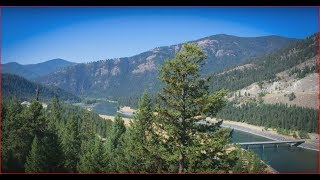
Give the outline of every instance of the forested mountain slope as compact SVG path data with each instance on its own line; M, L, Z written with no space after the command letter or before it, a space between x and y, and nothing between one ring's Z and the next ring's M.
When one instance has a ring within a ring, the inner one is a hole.
M40 63L34 64L22 65L18 63L14 62L6 63L7 64L2 64L2 73L6 73L15 74L23 77L27 79L35 79L35 78L49 74L63 68L76 64L76 63L71 62L61 59L53 59L48 61Z
M55 96L59 97L60 99L64 101L77 102L81 100L80 98L74 95L59 88L55 87L42 85L34 82L32 82L22 77L16 75L8 74L4 73L3 75L2 73L2 98L5 99L9 99L15 96L19 99L28 101L33 100L36 98L36 90L39 86L39 99L42 101L46 101L50 100Z
M73 93L85 96L106 97L121 97L126 96L141 95L144 89L152 93L159 91L160 82L158 79L158 73L159 67L163 65L166 60L174 57L175 54L181 50L182 44L155 48L149 51L130 57L128 57L91 62L86 64L78 64L53 73L38 79L38 81L44 84L56 86L69 91ZM202 74L209 74L244 62L248 59L258 57L276 51L298 40L276 36L250 37L241 37L219 34L193 41L204 50L208 57L202 70Z

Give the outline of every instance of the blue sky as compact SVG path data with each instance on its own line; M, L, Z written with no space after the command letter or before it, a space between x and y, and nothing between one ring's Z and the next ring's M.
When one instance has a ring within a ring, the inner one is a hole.
M318 8L229 8L207 7L190 8L182 7L161 8L157 7L140 8L136 7L118 8L113 7L79 8L38 8L16 7L14 8L2 8L2 63L12 62L14 61L23 64L37 63L56 58L60 58L75 62L87 62L120 57L128 57L161 46L171 45L197 39L216 34L226 34L247 37L274 35L297 38L304 38L318 31Z

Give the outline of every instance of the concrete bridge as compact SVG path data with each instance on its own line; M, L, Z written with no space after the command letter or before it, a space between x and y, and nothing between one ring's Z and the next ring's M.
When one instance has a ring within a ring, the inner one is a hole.
M251 142L237 143L235 143L246 147L246 149L249 149L249 146L252 145L261 145L264 149L265 145L273 145L278 147L279 144L289 144L291 146L298 146L306 141L302 140L294 140L292 141L269 141L255 142Z

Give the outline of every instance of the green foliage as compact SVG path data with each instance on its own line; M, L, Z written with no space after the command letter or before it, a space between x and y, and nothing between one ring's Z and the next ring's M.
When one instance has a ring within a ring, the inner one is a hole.
M318 132L318 110L313 109L294 106L289 106L282 104L277 104L273 105L269 104L261 104L251 103L243 104L240 106L234 106L234 103L230 102L217 114L218 118L236 121L240 122L242 121L246 122L250 124L261 126L265 126L278 129L295 131L300 130L308 132Z
M26 162L25 169L26 172L46 172L46 164L45 149L42 144L41 141L38 140L37 136L33 139L31 150Z
M125 156L124 160L126 165L125 169L129 172L158 172L162 170L161 165L165 163L163 159L159 155L159 145L157 142L158 139L155 133L157 131L154 129L155 125L155 116L153 113L152 101L147 93L144 93L139 103L139 107L138 111L134 117L134 120L130 124L126 132L125 137L125 146L124 153L125 151Z
M259 81L258 84L259 88L262 89L263 87L263 82Z
M171 165L171 171L180 172L212 171L216 170L216 166L219 162L217 157L219 153L224 154L225 146L228 142L227 131L219 131L207 133L210 130L217 130L210 124L204 124L200 127L197 123L209 116L214 116L226 104L223 98L227 93L224 91L220 91L213 94L209 94L207 85L208 79L204 79L200 77L200 69L203 64L205 58L207 57L200 48L193 44L186 44L181 52L178 53L174 59L167 61L160 71L160 76L165 85L163 89L163 93L159 94L160 102L156 110L158 113L158 124L165 135L159 136L165 144L163 146L167 148L168 154L164 157ZM208 130L206 132L204 126Z
M42 139L41 142L42 142L44 147L45 153L44 153L46 161L45 160L46 166L46 171L49 172L61 172L65 171L64 164L64 156L62 146L60 145L60 141L58 136L56 133L56 132L48 130L45 135Z
M65 101L74 102L79 102L80 98L59 88L55 87L46 86L32 82L19 76L10 74L2 74L2 91L3 99L9 99L15 96L20 100L23 101L30 101L36 97L36 93L35 91L39 86L39 99L42 101L49 101L56 96Z
M281 128L277 128L277 132L280 134L286 135L290 135L290 130Z
M28 172L62 172L64 168L63 167L63 157L61 148L58 141L58 137L54 134L53 133L49 134L49 133L41 139L38 139L36 135L35 137L32 144L30 153L27 158L27 160L25 166L25 171Z
M93 140L91 140L86 144L83 143L81 148L82 150L82 155L81 155L78 167L78 171L81 172L105 172L106 170L106 164L104 154L105 156L105 147L101 139L97 137Z
M239 173L261 173L266 171L266 167L267 167L265 163L261 161L261 160L254 152L247 150L240 149L239 147L236 147L236 149L232 151L228 154L227 161L229 161L232 166L230 167L232 167L230 171L232 172Z
M3 134L2 157L3 172L54 172L77 171L73 167L81 162L77 156L84 152L77 143L85 144L89 144L96 136L105 137L109 135L112 122L101 119L98 115L71 105L61 104L58 99L53 99L47 109L43 109L41 104L35 100L29 107L21 105L17 98L4 100L2 105ZM101 154L101 151L93 151L100 153L95 153L95 164L105 160L96 154ZM80 131L75 127L81 127L81 134L76 131ZM93 172L101 172L96 167ZM99 146L92 143L92 147L99 147ZM68 162L68 166L65 167L66 162ZM35 145L32 146L33 140ZM102 152L105 153L104 147ZM75 121L76 118L80 121ZM34 136L37 136L36 141Z
M306 76L311 73L317 73L318 71L318 64L316 64L312 66L305 66L305 67L301 69L295 68L289 72L289 74L290 76L294 74L296 75L296 77L300 79L305 77Z
M302 139L309 139L310 138L307 132L303 131L298 131L299 137Z
M154 95L160 90L161 84L158 77L159 75L158 67L161 67L165 63L167 59L172 59L181 49L183 44L176 44L178 45L160 47L129 57L102 60L88 63L80 63L69 67L62 71L39 78L38 82L49 84L59 84L59 87L80 96L96 97L105 98L106 95L113 98L130 97L136 97L136 108L139 98L145 90L150 94ZM280 49L298 40L276 36L272 36L253 38L247 38L225 35L214 35L197 41L207 42L219 41L219 46L207 44L201 47L208 53L208 58L203 62L207 64L201 70L202 75L206 75L226 69L243 63L249 59L262 56ZM156 68L146 69L139 67L154 64ZM222 49L221 56L217 56L217 52Z
M72 106L60 103L55 97L47 109L43 109L41 103L34 101L29 107L21 106L17 100L4 104L2 112L3 122L3 168L5 172L23 171L34 172L55 172L59 171L74 172L190 172L228 172L232 171L255 172L261 172L263 168L259 159L251 154L241 153L228 154L227 149L230 142L230 129L220 128L221 122L214 124L203 123L206 117L215 117L226 104L224 97L228 92L222 89L210 95L208 83L210 78L203 78L200 74L208 74L211 69L201 67L205 62L210 68L213 60L205 60L207 57L200 48L193 44L186 44L180 52L175 57L173 51L168 51L170 55L157 56L158 59L153 61L164 65L160 71L161 84L155 80L158 72L154 71L143 74L136 74L130 73L135 69L127 66L128 58L121 59L117 66L120 70L120 74L115 76L108 76L111 84L126 84L128 88L114 86L101 91L92 85L91 71L92 67L102 67L115 68L114 63L110 61L96 62L92 64L81 64L68 68L70 76L64 79L68 82L76 80L70 88L63 87L78 94L85 92L94 96L110 94L117 98L124 94L130 89L129 100L119 98L119 104L131 104L133 108L138 106L137 100L140 95L142 88L154 95L161 85L165 85L158 98L145 94L139 104L139 109L133 121L127 129L122 118L117 114L114 123L100 118L97 114ZM30 84L23 87L32 90L26 94L18 94L27 97L34 98L35 93L33 87L37 84ZM40 86L40 100L46 100L41 95L46 93ZM58 79L62 77L58 75L54 77L49 76L46 78ZM152 55L151 52L143 55L145 59ZM175 58L164 63L167 56ZM239 63L234 59L229 59L231 64ZM307 123L308 128L313 127L313 123ZM60 93L51 93L53 97ZM144 83L137 87L138 82ZM12 95L18 93L9 91ZM213 57L209 53L208 59ZM153 109L153 102L157 104ZM100 75L105 73L99 70ZM12 84L16 87L20 86Z
M115 117L114 122L111 129L109 137L107 139L107 149L105 153L106 161L109 162L108 165L107 169L112 172L116 172L123 171L123 166L125 166L123 161L121 161L121 159L124 155L123 154L123 147L124 141L123 143L124 135L125 131L126 133L126 129L124 125L124 121L118 113Z
M260 88L262 87L262 82L266 80L271 82L277 80L276 74L291 68L299 64L304 62L309 59L315 57L318 53L318 35L317 33L304 40L302 40L276 52L262 57L249 60L245 63L250 63L256 66L253 68L244 68L243 70L239 69L234 70L221 74L216 73L211 75L212 79L210 85L211 91L215 91L224 88L228 89L233 91L238 90L257 82ZM314 68L310 68L307 72L306 70L303 76L310 72L319 72L317 67L315 64Z
M267 94L264 92L260 92L258 95L258 97L262 97L261 98L265 96Z
M115 150L117 147L123 134L125 133L126 129L124 125L124 121L118 113L115 117L114 122L112 126L112 127L109 138L108 139L108 143L107 141L108 147L109 147L111 152Z
M78 125L77 120L75 116L71 116L66 125L66 130L65 128L64 133L62 139L62 146L64 151L65 161L65 168L69 170L71 172L76 172L77 166L77 164L79 160L79 151L81 143L79 133Z
M3 171L15 172L19 172L24 171L24 167L25 159L29 151L29 143L31 143L32 139L27 133L28 125L24 118L22 118L23 106L19 103L18 99L14 97L11 101L3 102L2 111L2 121L3 129L2 133L3 137L2 142L2 153L3 167Z
M290 102L291 101L295 99L296 97L293 91L292 94L291 92L288 96Z

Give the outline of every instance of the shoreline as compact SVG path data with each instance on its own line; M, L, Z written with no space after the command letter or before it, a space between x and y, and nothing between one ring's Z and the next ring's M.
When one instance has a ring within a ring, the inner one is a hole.
M104 115L102 114L98 114L100 117L106 120L114 121L115 116ZM124 125L126 126L130 125L130 123L131 119L122 117L122 118L124 121Z
M274 130L273 131L270 127L267 131L262 126L258 126L242 122L231 121L227 120L223 120L222 127L226 127L258 136L277 141L283 141L298 140L291 136L285 135L280 134ZM320 152L319 151L319 143L318 139L314 140L308 139L302 139L306 141L305 142L298 146L297 147ZM134 109L129 108L131 107L126 106L122 107L121 107L119 111L123 114L125 115L129 114L132 115L137 111ZM112 121L114 120L114 116L111 116L99 114L99 116L105 119L108 119ZM123 117L126 126L129 125L132 118ZM218 121L214 118L207 118L206 120L210 122L216 122ZM315 135L318 137L319 139L319 135Z
M223 120L222 127L226 127L234 129L240 131L255 135L266 138L272 140L279 141L283 141L294 140L294 139L284 135L279 134L274 131L263 131L261 130L263 127L251 125L251 124L237 122L225 120ZM298 147L315 151L319 151L319 144L316 144L308 142L308 139L306 139L306 142L296 147ZM214 119L206 119L209 121L214 122L218 122Z

